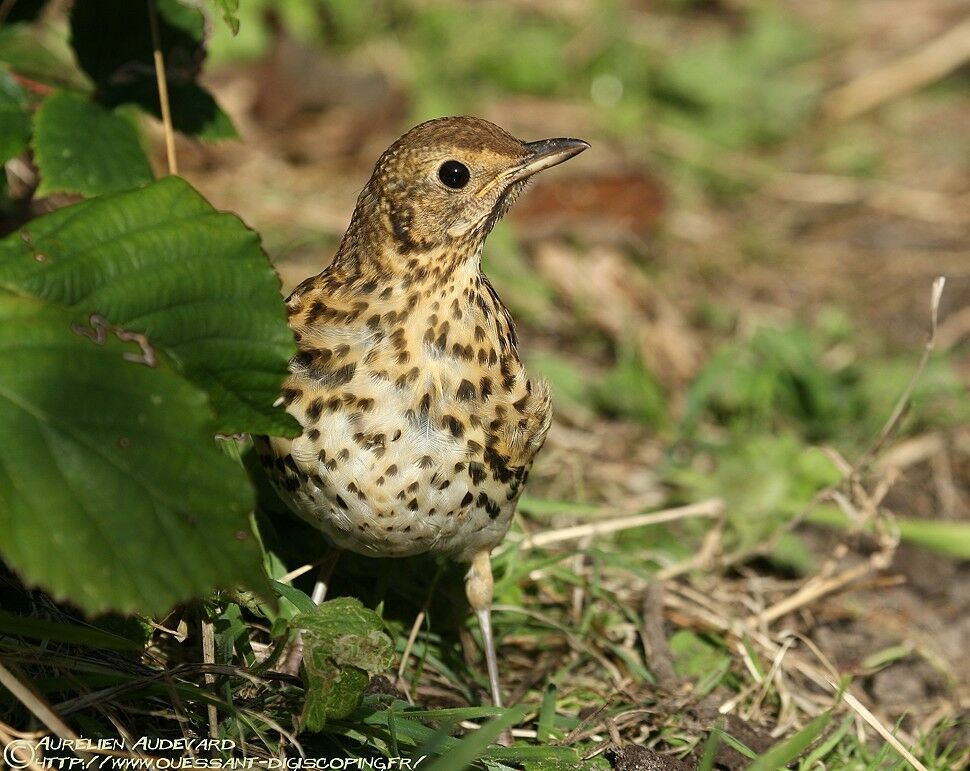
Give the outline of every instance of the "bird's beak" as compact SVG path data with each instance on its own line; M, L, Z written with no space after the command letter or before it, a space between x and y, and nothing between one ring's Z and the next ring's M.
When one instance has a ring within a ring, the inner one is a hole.
M577 155L590 147L589 143L583 140L570 138L555 138L525 143L526 155L522 163L514 170L513 181L523 180L542 170L559 164Z

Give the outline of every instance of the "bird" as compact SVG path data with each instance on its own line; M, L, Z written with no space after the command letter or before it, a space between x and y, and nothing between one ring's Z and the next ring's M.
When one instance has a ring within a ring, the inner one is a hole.
M493 705L503 704L491 620L493 589L491 553L507 533L519 496L552 422L549 384L525 373L513 319L480 266L484 241L536 173L572 158L590 146L584 139L560 138L523 142L493 123L477 117L461 116L429 120L410 129L381 155L357 202L349 225L328 268L297 285L286 301L289 324L297 345L278 403L299 422L303 432L294 438L260 437L254 444L278 494L298 516L320 530L332 547L375 557L403 557L424 553L439 554L470 565L465 581L466 595L480 625ZM313 600L323 600L319 585Z

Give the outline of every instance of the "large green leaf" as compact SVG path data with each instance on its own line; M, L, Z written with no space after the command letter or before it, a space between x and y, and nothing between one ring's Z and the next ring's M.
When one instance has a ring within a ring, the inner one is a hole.
M85 95L60 90L47 98L35 115L33 148L42 179L37 193L42 196L54 192L67 192L90 196L132 188L146 184L153 179L151 166L141 144L136 128L130 120L93 102Z
M26 96L22 89L5 70L0 69L0 165L26 149L30 135L30 119L26 109Z
M71 16L71 39L80 67L96 82L99 97L108 107L131 102L158 116L160 107L154 64L149 3L129 0L74 0ZM172 121L176 130L207 140L235 137L236 133L229 119L211 96L197 81L205 58L204 35L204 17L199 10L173 0L156 0L160 48L164 61Z
M8 21L0 26L0 60L14 72L40 84L51 86L88 90L91 84L75 64L71 50L59 25L53 24L12 23Z
M44 585L55 597L69 599L88 611L163 612L179 601L214 589L241 583L267 590L258 544L248 521L254 496L241 467L217 449L212 437L212 416L205 393L184 380L160 355L118 328L107 327L101 320L0 289L0 488L0 554L28 583Z
M380 618L375 612L364 607L357 598L341 597L321 604L314 613L298 616L291 622L292 626L303 629L304 651L304 665L308 683L303 715L304 727L311 731L322 730L328 719L345 717L356 708L369 681L368 672L379 673L390 667L393 661L393 643L384 632Z
M295 351L279 292L279 281L259 244L258 236L233 215L217 212L183 180L170 176L139 190L104 196L67 207L37 219L0 242L0 280L34 295L107 318L111 323L148 335L153 343L165 350L184 373L209 393L218 417L218 431L293 434L296 423L274 405L288 360Z

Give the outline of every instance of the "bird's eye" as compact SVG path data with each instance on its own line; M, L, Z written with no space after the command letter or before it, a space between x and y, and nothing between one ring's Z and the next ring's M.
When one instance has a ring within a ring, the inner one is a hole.
M438 174L439 178L443 184L452 189L459 189L463 188L468 184L470 177L470 170L463 164L454 160L449 160L442 164L439 169Z

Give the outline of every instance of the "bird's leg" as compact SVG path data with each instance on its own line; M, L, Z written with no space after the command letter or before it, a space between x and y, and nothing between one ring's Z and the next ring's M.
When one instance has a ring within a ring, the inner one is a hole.
M477 615L481 630L493 703L497 708L502 706L496 653L491 624L491 610L493 595L493 580L490 561L490 551L484 550L475 555L466 578L466 594L471 606Z

